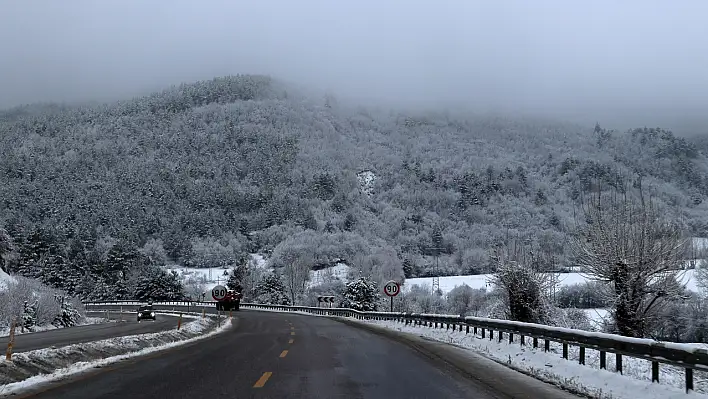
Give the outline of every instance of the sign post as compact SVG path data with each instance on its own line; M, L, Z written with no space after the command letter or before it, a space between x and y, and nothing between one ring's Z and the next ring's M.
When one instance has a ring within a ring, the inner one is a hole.
M390 308L391 307L390 311L393 312L393 301L394 297L398 295L400 291L400 285L395 281L391 280L386 283L384 287L384 293L388 296L389 296L391 301L390 304Z

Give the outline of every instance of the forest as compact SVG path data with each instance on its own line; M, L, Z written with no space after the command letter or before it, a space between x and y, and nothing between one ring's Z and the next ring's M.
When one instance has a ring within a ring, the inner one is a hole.
M349 103L333 95L313 96L268 76L236 75L174 86L150 95L106 104L32 104L0 111L0 267L9 273L34 278L83 299L142 298L168 299L182 295L179 280L159 266L174 264L194 267L239 266L251 252L264 254L277 269L296 260L313 270L344 262L366 272L377 281L437 275L480 274L497 268L490 251L514 239L533 252L535 270L558 271L573 267L576 261L567 238L579 223L578 206L597 186L618 187L624 175L641 176L645 192L680 225L685 236L708 236L705 196L708 192L708 141L699 137L678 137L667 128L641 127L625 132L525 116L373 108Z

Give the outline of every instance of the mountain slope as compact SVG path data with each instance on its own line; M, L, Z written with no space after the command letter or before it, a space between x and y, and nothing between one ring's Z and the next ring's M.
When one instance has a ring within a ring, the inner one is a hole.
M643 129L624 134L535 118L512 118L504 116L394 111L348 106L333 99L308 96L267 76L240 75L181 85L147 97L97 106L43 105L23 107L0 112L0 223L9 231L20 253L10 270L33 275L48 274L57 255L72 268L78 258L94 276L111 274L107 253L119 243L123 251L164 252L164 258L188 264L232 264L253 251L272 252L275 265L306 253L310 264L322 266L343 260L360 269L374 269L384 278L431 275L433 255L440 254L442 274L485 272L488 248L511 237L526 238L547 255L548 267L556 267L568 258L563 242L580 191L590 189L592 179L614 180L618 174L641 170L658 199L684 220L694 236L708 234L703 198L708 192L705 176L708 162L700 146L661 130ZM363 190L360 172L366 172L373 181Z

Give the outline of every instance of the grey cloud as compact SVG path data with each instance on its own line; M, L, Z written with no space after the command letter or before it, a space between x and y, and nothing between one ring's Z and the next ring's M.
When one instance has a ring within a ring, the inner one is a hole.
M175 83L233 73L264 73L358 98L370 98L393 103L438 106L453 104L477 108L521 110L589 120L604 117L611 120L653 124L659 110L667 115L699 114L708 108L708 24L704 24L708 3L698 0L675 2L654 0L594 1L537 0L533 1L392 0L376 1L289 0L138 1L40 0L3 2L0 22L0 108L35 101L101 100L137 94Z

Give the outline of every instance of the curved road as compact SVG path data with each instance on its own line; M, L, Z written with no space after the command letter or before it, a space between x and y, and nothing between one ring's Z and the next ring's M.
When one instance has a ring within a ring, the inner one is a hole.
M159 332L176 328L177 324L177 317L157 314L157 321L146 321L138 323L135 314L125 313L123 322L114 322L79 326L45 331L15 335L15 342L13 348L15 353L45 348L64 346L74 344L95 341L117 337L139 334ZM0 340L0 348L6 348L9 337L4 335ZM117 313L109 314L111 316L117 317ZM183 319L184 323L190 319Z
M162 398L180 399L251 398L407 398L453 399L458 398L532 398L555 399L576 397L491 361L444 344L430 342L411 335L401 341L392 339L394 332L380 333L368 328L353 327L337 320L303 315L252 311L241 311L233 319L234 327L219 335L180 347L94 369L83 375L17 395L12 398L61 399L129 398L133 399ZM449 356L455 367L437 356ZM464 373L457 367L464 363Z

